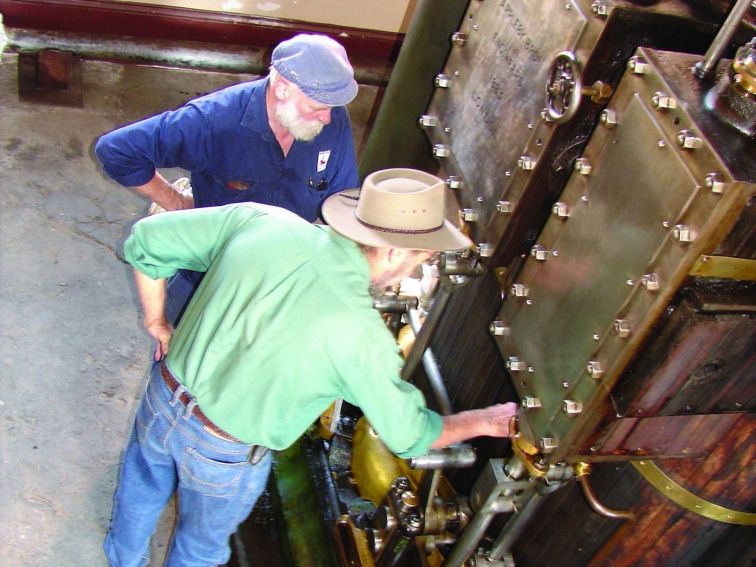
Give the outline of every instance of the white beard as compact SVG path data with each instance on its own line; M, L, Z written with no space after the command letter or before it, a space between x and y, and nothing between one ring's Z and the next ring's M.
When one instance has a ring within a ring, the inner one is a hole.
M322 130L324 125L321 121L316 119L309 121L305 121L299 114L292 100L286 102L277 104L275 108L275 113L276 117L282 126L293 136L295 140L308 142L314 139Z

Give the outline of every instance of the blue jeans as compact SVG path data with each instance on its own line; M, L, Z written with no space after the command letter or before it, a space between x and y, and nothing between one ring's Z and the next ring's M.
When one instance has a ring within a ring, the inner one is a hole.
M271 467L271 453L267 453L259 463L253 466L247 461L250 445L225 440L207 431L199 420L178 399L183 387L172 394L161 377L159 365L153 365L150 379L136 416L134 428L125 453L115 496L111 525L104 544L105 553L111 566L143 566L148 564L149 542L163 509L175 491L178 498L177 524L165 563L166 567L181 567L218 565L226 563L230 556L229 537L249 514L265 487Z

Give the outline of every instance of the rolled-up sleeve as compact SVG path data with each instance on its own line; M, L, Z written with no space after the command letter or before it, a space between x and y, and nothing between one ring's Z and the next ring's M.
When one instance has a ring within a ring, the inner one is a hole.
M245 203L218 207L213 207L167 212L145 218L136 223L124 245L124 257L134 268L153 279L170 277L181 268L201 272L206 271L231 234L244 224L265 213L263 206Z
M434 442L439 438L442 428L442 417L427 407L423 393L413 385L401 379L400 369L403 362L392 336L379 321L376 326L366 333L353 331L342 335L342 340L347 338L348 344L342 342L337 357L341 359L343 379L346 383L347 401L360 407L374 429L389 448L400 457L407 458L427 453Z
M211 125L195 105L190 104L176 110L163 113L130 125L125 126L102 136L95 145L95 151L106 173L123 186L140 186L151 180L157 168L164 167L180 167L192 171L204 169L209 155L211 155Z

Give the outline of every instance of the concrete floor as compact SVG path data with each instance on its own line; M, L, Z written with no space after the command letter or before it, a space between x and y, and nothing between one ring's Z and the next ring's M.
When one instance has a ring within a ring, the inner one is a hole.
M177 105L197 95L247 78L238 75L89 61L82 62L84 106L76 108L20 102L17 92L17 55L5 53L0 64L0 220L0 431L0 564L8 566L105 566L100 544L107 529L119 461L147 371L151 343L142 327L130 270L121 257L121 247L131 225L146 213L149 203L108 179L101 171L92 151L96 137L116 126ZM375 99L376 87L364 87L350 109L359 148ZM153 544L153 565L160 565L173 519L168 513ZM182 171L168 170L168 178L180 177Z

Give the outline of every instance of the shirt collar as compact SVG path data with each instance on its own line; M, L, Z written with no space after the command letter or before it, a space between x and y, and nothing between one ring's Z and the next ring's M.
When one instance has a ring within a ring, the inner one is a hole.
M357 243L352 240L341 235L327 225L313 225L328 232L335 244L337 244L355 270L364 277L366 284L366 291L370 284L370 267L366 255Z
M262 136L270 141L275 140L275 137L269 125L266 104L266 94L269 82L269 77L255 82L255 86L252 90L250 98L241 120L241 125L252 130L257 132Z

